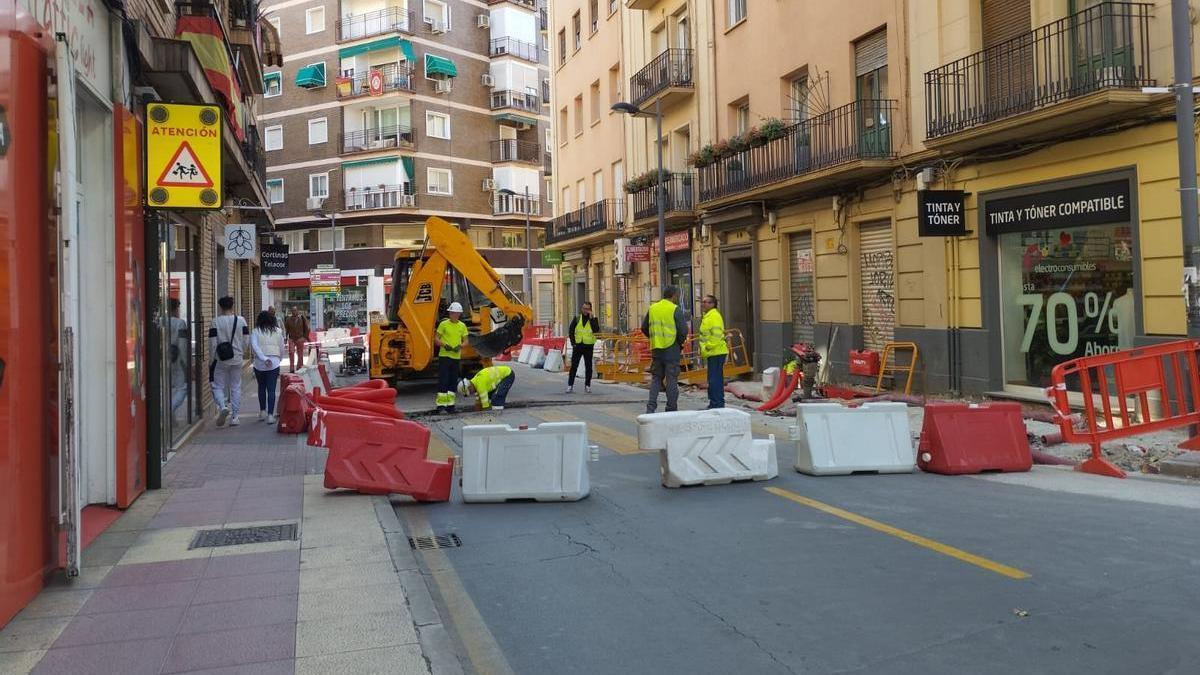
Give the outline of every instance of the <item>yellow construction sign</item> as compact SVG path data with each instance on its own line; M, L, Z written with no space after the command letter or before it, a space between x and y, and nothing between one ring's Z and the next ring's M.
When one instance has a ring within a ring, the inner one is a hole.
M221 161L222 157L222 113L219 106L152 103L147 107L146 144L146 171L148 207L167 209L220 209L223 204Z

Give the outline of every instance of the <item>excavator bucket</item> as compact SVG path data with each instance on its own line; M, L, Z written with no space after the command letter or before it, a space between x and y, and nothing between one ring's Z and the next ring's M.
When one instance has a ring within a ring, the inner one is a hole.
M525 318L517 315L500 328L486 334L470 338L470 344L481 357L492 358L502 353L506 350L520 343L522 339L522 330Z

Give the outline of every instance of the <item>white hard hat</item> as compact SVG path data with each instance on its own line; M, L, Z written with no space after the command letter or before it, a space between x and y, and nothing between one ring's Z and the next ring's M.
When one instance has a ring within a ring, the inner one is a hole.
M460 302L452 302L448 308L448 312L454 312L463 313L463 308Z
M458 385L458 393L463 396L470 396L472 387L471 383L468 379L462 378Z

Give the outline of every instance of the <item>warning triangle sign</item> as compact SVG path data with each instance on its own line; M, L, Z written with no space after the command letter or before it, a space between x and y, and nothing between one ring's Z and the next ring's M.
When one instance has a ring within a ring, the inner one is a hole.
M157 182L158 186L169 187L193 187L197 188L214 187L211 179L187 141L183 141L171 160L167 164Z

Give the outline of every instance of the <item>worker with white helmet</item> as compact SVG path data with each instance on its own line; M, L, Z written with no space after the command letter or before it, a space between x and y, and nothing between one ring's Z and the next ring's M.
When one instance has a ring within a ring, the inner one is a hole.
M469 380L465 378L460 381L458 391L463 397L477 395L480 409L486 410L490 408L496 411L503 410L506 402L506 398L515 380L515 374L511 367L501 365L483 368Z
M460 376L460 362L462 349L468 334L468 327L460 320L464 307L458 302L452 302L447 309L448 317L438 324L434 338L434 345L439 348L438 357L438 391L436 402L438 412L454 413L456 403L455 388Z

